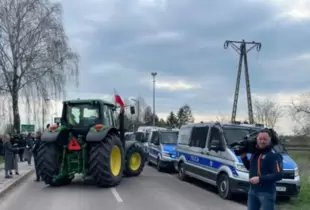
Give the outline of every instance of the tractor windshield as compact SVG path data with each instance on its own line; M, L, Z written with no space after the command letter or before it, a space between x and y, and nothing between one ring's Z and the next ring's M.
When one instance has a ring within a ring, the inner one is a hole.
M100 112L99 114L100 106L97 104L70 104L69 106L68 104L67 115L67 121L69 125L80 127L89 127L94 125L98 123L100 123Z

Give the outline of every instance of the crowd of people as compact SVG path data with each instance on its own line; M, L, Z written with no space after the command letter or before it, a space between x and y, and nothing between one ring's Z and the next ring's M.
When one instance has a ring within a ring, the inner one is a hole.
M36 167L36 158L37 151L41 141L41 132L35 132L37 133L19 134L20 133L14 134L7 134L0 137L0 156L2 156L4 161L4 175L7 180L13 177L13 171L17 175L19 175L18 163L27 161L27 164L30 166L32 163L32 158L34 159L35 169ZM37 173L36 181L40 181L40 177Z

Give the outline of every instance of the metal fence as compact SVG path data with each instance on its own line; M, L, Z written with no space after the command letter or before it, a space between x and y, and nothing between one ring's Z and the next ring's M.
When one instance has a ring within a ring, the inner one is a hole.
M299 143L287 142L284 144L287 150L290 151L309 151L310 153L310 144L308 143Z

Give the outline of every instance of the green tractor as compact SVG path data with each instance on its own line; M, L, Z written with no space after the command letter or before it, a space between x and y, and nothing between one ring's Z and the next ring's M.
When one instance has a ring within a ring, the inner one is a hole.
M118 121L116 118L116 105L102 100L77 100L63 101L63 110L60 126L52 125L47 132L42 133L41 142L36 159L37 163L37 169L43 180L47 184L51 186L58 186L70 184L76 174L81 174L85 177L91 177L99 187L110 186L117 186L121 181L123 176L139 176L145 165L144 151L139 143L131 141L126 142L124 136L124 112L120 112ZM131 114L135 113L134 107L130 107ZM119 123L119 128L115 125Z

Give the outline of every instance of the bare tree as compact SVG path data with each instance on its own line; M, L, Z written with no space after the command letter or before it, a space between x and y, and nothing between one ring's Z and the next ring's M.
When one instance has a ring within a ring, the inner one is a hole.
M68 41L62 24L61 5L56 3L52 3L48 0L0 0L0 91L7 93L11 98L12 103L14 128L19 131L20 123L20 117L18 104L21 97L30 98L35 101L41 98L60 98L65 92L65 86L68 81L77 83L78 73L78 55L71 51L68 45Z
M290 107L290 114L292 118L295 123L294 128L294 132L298 135L305 135L310 136L310 93L306 93L300 95L297 100L293 101Z
M255 119L256 122L261 123L268 127L274 128L278 121L282 116L283 112L282 108L277 102L267 99L261 100L255 99L253 102L254 107Z
M224 113L219 112L217 116L216 117L216 121L221 123L225 123L230 122L230 120L229 116L222 114Z

